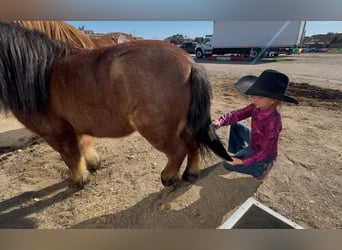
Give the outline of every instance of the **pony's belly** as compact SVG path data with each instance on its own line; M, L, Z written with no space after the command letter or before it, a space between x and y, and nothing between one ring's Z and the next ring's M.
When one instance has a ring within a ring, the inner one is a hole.
M108 121L106 122L92 124L90 123L86 124L82 124L81 126L74 125L74 130L75 130L77 134L87 134L96 137L123 137L128 135L134 132L136 130L135 129L125 123L111 122Z
M92 136L101 138L106 137L116 138L120 137L124 137L129 135L135 131L133 130L124 130L102 129L92 129L94 130L89 130L83 134L87 134Z

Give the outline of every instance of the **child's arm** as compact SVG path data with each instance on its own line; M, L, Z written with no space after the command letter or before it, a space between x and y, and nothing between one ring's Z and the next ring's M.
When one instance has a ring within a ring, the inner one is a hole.
M229 125L234 124L251 116L253 111L255 110L255 105L253 104L249 104L249 105L243 108L227 113L223 115L216 120L215 119L212 123L214 127L219 128L219 127Z

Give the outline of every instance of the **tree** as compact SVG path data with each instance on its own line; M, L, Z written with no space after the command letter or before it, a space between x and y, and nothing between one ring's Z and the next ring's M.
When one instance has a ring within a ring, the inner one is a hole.
M194 42L201 43L203 43L204 39L203 37L196 37L194 40Z

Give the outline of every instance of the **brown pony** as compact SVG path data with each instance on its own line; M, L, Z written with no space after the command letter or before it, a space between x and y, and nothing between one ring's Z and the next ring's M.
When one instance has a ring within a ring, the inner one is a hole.
M87 167L95 169L100 166L100 159L93 146L91 140L83 140L89 135L99 137L122 137L137 131L157 149L167 156L167 164L161 174L162 185L171 185L178 181L181 164L187 155L187 165L182 177L186 181L194 182L199 176L200 153L209 148L219 156L227 160L231 160L211 125L210 111L211 93L210 85L203 69L196 65L188 54L178 47L165 42L155 41L136 41L98 49L76 49L65 43L50 39L42 33L6 23L0 23L0 111L11 111L21 123L44 139L53 148L59 152L71 172L71 180L82 186L87 182L89 173Z
M82 31L69 24L62 21L14 21L14 23L28 29L37 30L46 34L49 38L66 42L70 43L73 46L79 48L96 48L106 46L112 46L119 43L131 41L136 40L131 36L124 33L118 33L120 32L106 34L102 36L96 37L92 37L86 34Z
M70 43L72 47L73 46L79 48L94 48L99 47L95 41L82 31L64 22L60 21L14 21L13 23L21 26L27 29L40 31L46 34L49 38L66 42ZM110 44L114 46L114 43Z

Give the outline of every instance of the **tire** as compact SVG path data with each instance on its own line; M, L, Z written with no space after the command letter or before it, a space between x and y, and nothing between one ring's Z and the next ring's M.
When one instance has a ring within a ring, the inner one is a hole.
M196 53L196 58L200 59L203 58L204 54L203 56L203 51L201 49L197 49L195 55Z
M252 59L257 59L255 58L261 59L265 57L266 55L266 53L261 50L263 49L255 49L252 56ZM271 57L271 55L269 52L269 56Z

